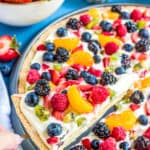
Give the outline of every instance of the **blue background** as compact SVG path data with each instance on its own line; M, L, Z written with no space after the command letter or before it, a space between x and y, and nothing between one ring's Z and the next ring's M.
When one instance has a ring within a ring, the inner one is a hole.
M25 27L13 27L6 25L0 23L0 35L8 34L12 35L16 35L17 37L17 39L21 44L20 50L22 54L23 52L26 48L30 42L35 36L39 32L46 26L50 23L57 19L58 18L76 10L87 6L92 5L83 0L65 0L64 4L51 16L39 23L31 26ZM110 3L114 3L121 2L126 3L124 2L137 3L146 4L150 4L149 0L106 0ZM5 80L8 87L9 80L9 77L5 77ZM11 64L9 65L13 66L14 62L15 61L9 63Z

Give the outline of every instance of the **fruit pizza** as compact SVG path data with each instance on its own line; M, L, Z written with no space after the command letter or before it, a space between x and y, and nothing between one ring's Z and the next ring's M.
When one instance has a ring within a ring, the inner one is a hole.
M64 149L83 133L93 126L103 115L111 107L122 99L133 85L139 89L145 88L149 87L150 79L148 76L150 68L150 50L149 32L150 28L150 9L145 7L123 6L111 6L113 7L93 8L68 18L52 25L46 30L32 46L23 63L20 72L18 87L18 94L13 95L12 98L18 115L27 132L36 145L42 150L57 150ZM126 123L127 119L119 120L127 126L120 127L122 131L131 129L136 120L136 116L130 109L121 113L122 118L131 118L131 122ZM107 123L98 124L94 131L96 135L100 133L96 128L102 128L102 132L106 129L102 135L108 137L112 129L110 120L115 120L110 118ZM138 98L144 94L138 92L133 97ZM114 139L110 138L107 141L114 143ZM80 150L83 146L74 148ZM114 134L118 133L118 126L117 128ZM124 106L123 101L120 106Z

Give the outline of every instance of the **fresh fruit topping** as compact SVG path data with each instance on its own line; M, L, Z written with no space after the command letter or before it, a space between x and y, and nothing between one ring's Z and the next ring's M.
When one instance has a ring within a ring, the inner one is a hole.
M146 29L141 29L139 32L139 36L142 38L148 39L150 35L148 30Z
M33 63L30 68L33 69L40 70L41 66L39 63Z
M88 70L89 73L97 77L100 77L102 73L101 70L97 69L93 68L95 67L90 67Z
M109 137L110 135L110 130L107 125L103 122L100 122L96 124L95 125L92 130L93 133L100 138L104 138L104 139Z
M78 77L78 72L76 70L70 69L69 69L66 74L66 76L65 76L67 80L78 80L79 76Z
M140 108L140 105L138 104L133 104L135 103L132 104L129 106L132 111L135 111Z
M40 96L45 96L49 94L50 89L49 82L47 80L43 79L39 80L38 80L35 85L35 93Z
M100 63L101 59L102 58L98 55L94 55L93 57L94 61L96 64Z
M126 11L122 11L120 14L122 19L130 19L130 13Z
M126 130L122 127L114 127L112 131L111 136L115 138L117 140L115 141L120 141L125 139L126 137Z
M108 138L101 143L100 144L100 150L116 150L117 148L116 142L115 139L110 137L111 138Z
M148 127L146 131L144 133L144 137L148 138L150 141L150 127Z
M51 80L51 76L49 72L43 72L41 76L41 78L46 80L49 81Z
M75 120L75 119L77 115L77 113L73 112L68 111L70 112L66 113L65 117L64 115L64 120L62 120L66 123L69 123ZM67 109L72 109L69 105L70 108Z
M108 67L110 64L110 58L108 57L104 57L102 61L103 61L103 64L104 68Z
M146 24L146 21L142 20L138 21L137 22L137 27L138 29L142 29L145 28Z
M127 31L127 29L125 25L119 25L119 27L118 25L116 29L117 35L117 36L122 37L126 35Z
M139 37L138 33L137 32L133 32L132 34L131 32L131 39L133 43L136 43L138 41Z
M59 140L58 137L51 137L47 139L47 143L50 144L54 144L58 143Z
M46 50L46 46L43 44L41 44L37 46L37 51L45 51Z
M54 60L54 54L51 52L45 52L43 55L43 61L49 62L53 62Z
M135 21L141 20L141 19L143 15L141 11L137 9L134 9L131 13L131 19L133 19Z
M81 25L81 22L75 18L70 18L66 24L67 28L71 28L72 30L76 30L80 29Z
M116 43L116 45L120 46L122 42L118 39L116 38L104 35L100 34L102 35L99 35L99 41L102 46L105 46L107 43L112 42Z
M61 94L55 94L51 99L51 104L52 108L56 111L58 111L62 112L66 110L69 104L68 99L66 95L67 94L63 94L59 93Z
M12 37L8 35L4 35L6 36L0 36L0 61L9 61L18 57L19 54L17 50L18 50L19 44L17 42L15 37Z
M12 69L10 65L5 63L1 63L3 64L0 64L0 70L4 76L6 76L10 75L11 69Z
M136 43L135 48L137 52L145 52L149 50L150 48L150 42L149 41L145 39L142 39L140 40Z
M100 82L102 85L108 85L115 84L117 81L117 79L112 73L108 72L103 72L101 77Z
M115 73L118 75L124 74L126 72L124 68L125 67L118 67L115 69Z
M136 90L136 92L135 90L133 94L132 92L132 96L131 94L130 99L133 103L138 104L142 103L144 100L144 96L142 92L143 91Z
M88 74L85 78L84 76L84 79L86 82L87 83L94 85L98 83L98 82L97 78L93 75L92 74Z
M73 147L69 150L85 150L85 147L82 145L77 145Z
M53 111L52 114L52 116L56 119L60 121L63 121L64 119L64 113L59 111Z
M132 45L128 43L126 43L125 45L124 43L123 49L128 52L131 52L133 49L133 45Z
M100 18L100 16L99 9L97 8L92 8L88 10L88 14L94 18Z
M70 58L67 63L70 65L77 64L79 64L83 66L91 66L95 63L94 62L93 58L91 54L85 51L78 51L74 53L70 56Z
M31 84L32 84L39 80L40 79L40 75L38 71L34 69L30 69L30 70L27 75L27 82Z
M94 150L98 150L99 148L99 143L100 143L98 139L93 139L91 142L91 148Z
M74 65L70 66L79 72L84 69L87 68L79 64L72 64Z
M48 110L46 110L44 106L38 105L36 105L34 109L35 113L35 114L41 121L45 121L48 120L50 114Z
M58 37L65 37L67 35L67 31L66 28L62 27L61 27L57 29L56 33Z
M51 42L46 42L46 47L47 51L51 52L55 50L55 44Z
M90 15L86 14L80 16L80 20L85 27L89 22L90 24L91 19Z
M62 126L58 123L50 123L47 127L47 133L50 137L59 136L62 132Z
M79 91L80 90L78 90L76 85L72 85L68 90L67 94L69 102L73 110L78 113L85 113L92 112L93 110L93 106L86 100L82 97Z
M146 101L145 106L145 110L147 115L149 116L150 114L150 99Z
M148 119L146 115L140 115L138 118L138 122L142 125L147 125L148 123Z
M118 19L120 15L118 13L110 11L107 12L107 13L103 15L104 19L117 20Z
M150 145L150 143L149 139L148 139L143 136L141 136L137 137L134 141L134 148L137 150L147 150L149 145Z
M92 21L88 24L86 26L87 29L91 29L98 24L98 19L92 19L94 20L90 20Z
M76 48L79 44L79 39L77 38L56 38L58 39L54 39L54 43L57 49L58 48L60 47L65 49L71 51ZM70 43L72 44L67 44Z
M45 70L49 69L49 65L43 63L42 65L42 69Z
M96 54L101 50L101 46L99 42L96 40L90 40L88 44L88 49L95 54Z
M129 33L135 32L137 29L137 27L135 23L130 21L129 21L125 23L125 27L126 26Z
M112 29L112 24L109 22L104 20L100 22L100 25L103 31L106 32L110 32Z
M54 84L58 85L57 84L60 78L59 72L58 72L55 70L49 70L49 71L51 75L51 80Z
M87 139L84 139L81 141L83 146L88 150L92 149L91 148L91 143L90 139L86 138Z
M84 32L81 37L82 41L87 42L89 42L91 39L92 35L88 32Z
M98 104L102 103L108 98L109 94L109 92L105 87L101 86L96 86L92 88L91 98L94 103L94 104Z
M33 92L31 92L27 94L25 98L25 102L28 106L32 107L36 106L39 102L39 98L37 94Z
M113 5L111 9L112 12L115 12L120 13L121 11L121 6L119 5Z
M78 126L79 126L83 125L86 120L86 118L85 117L81 117L77 119L76 122Z
M105 47L105 52L107 55L111 55L117 52L119 48L119 47L116 43L112 42L108 42L105 46L104 49Z
M126 69L130 68L131 64L131 61L128 55L124 54L122 54L121 63L122 67L124 67Z
M129 144L129 143L125 141L126 142L122 142L119 144L119 148L123 149L124 150L129 150L130 149Z

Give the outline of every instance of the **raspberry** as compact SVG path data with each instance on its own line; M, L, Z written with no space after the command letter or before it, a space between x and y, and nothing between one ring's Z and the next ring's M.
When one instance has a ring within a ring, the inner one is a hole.
M88 72L91 74L95 75L96 77L100 77L102 73L100 70L96 69L91 67L91 68L88 69Z
M108 42L105 46L104 49L105 47L105 52L107 55L111 55L117 52L119 48L119 47L116 43L112 42Z
M58 143L58 137L51 137L47 139L47 143L50 144L54 144Z
M100 144L100 148L98 149L103 150L116 150L117 148L116 147L116 143L115 139L110 137L111 138L108 138L105 140Z
M119 27L118 25L116 29L117 35L117 36L122 37L126 35L127 31L127 29L125 25L119 25Z
M149 139L150 139L150 127L145 131L144 136L145 137Z
M116 141L124 140L126 137L126 130L122 127L114 127L112 131L112 135L111 133L112 137L113 137L117 140Z
M129 106L132 111L134 111L140 108L140 105L136 104L132 104Z
M87 25L91 20L90 16L87 14L82 15L80 17L80 21L84 24L82 25Z
M46 46L44 44L40 44L39 46L38 44L37 51L45 51L46 50Z
M94 103L97 104L104 102L107 98L109 96L109 92L105 87L101 86L97 86L93 87L91 95L91 98Z
M62 112L65 111L69 104L68 99L66 95L67 94L58 94L60 93L56 94L52 97L51 101L52 109L53 107L54 111L58 111Z
M32 84L36 82L36 81L40 79L40 75L38 71L39 70L33 69L32 69L28 72L27 79L28 83Z
M133 21L141 20L142 16L143 15L141 11L137 9L134 9L131 13L131 19L135 20Z
M88 138L82 140L82 144L87 150L91 150L91 144L90 139L86 139Z

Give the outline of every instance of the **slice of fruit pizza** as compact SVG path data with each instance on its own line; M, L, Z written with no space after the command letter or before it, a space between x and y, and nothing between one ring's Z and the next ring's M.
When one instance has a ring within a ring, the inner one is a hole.
M139 85L138 87L136 83L127 93L120 102L115 105L113 109L114 111L108 115L104 117L101 121L97 122L92 128L90 133L87 136L83 137L79 143L71 147L70 150L125 150L149 150L150 148L150 76L149 76L138 81Z
M18 94L12 96L17 113L31 138L40 149L63 149L91 126L113 105L121 99L136 80L140 77L146 76L149 69L149 65L150 61L149 56L149 17L149 8L141 7L126 6L121 8L120 6L113 6L112 8L108 7L102 8L93 8L81 14L74 16L50 26L40 37L31 48L24 61L21 68L18 86Z

